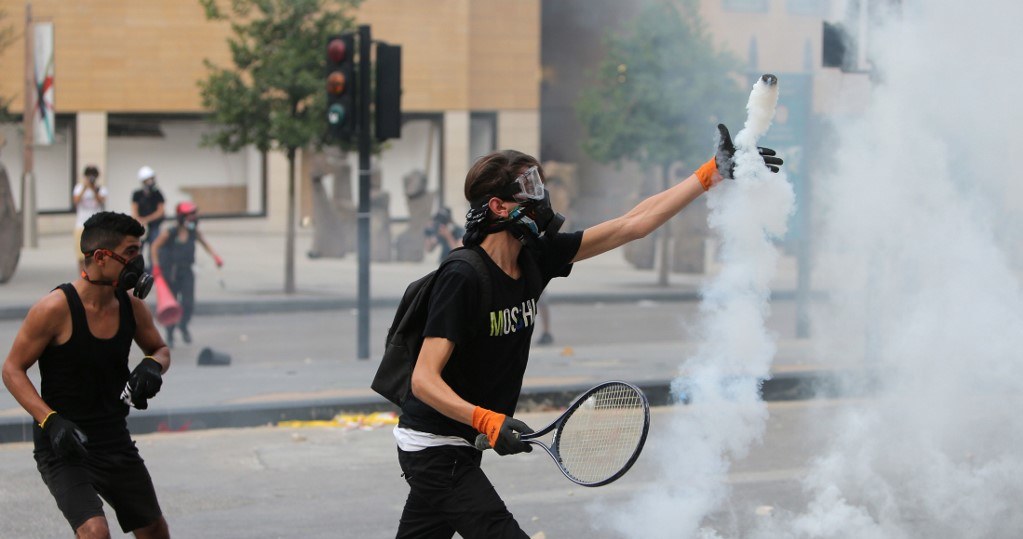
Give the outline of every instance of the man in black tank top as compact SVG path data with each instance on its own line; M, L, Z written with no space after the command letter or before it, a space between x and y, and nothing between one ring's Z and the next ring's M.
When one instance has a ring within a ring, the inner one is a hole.
M80 279L57 287L30 309L2 367L3 383L34 420L34 458L44 481L77 537L109 537L109 528L102 506L101 497L114 509L120 528L140 538L166 538L170 535L158 503L152 481L126 426L129 404L143 410L158 391L170 362L170 354L141 298L148 292L140 241L145 229L129 215L102 211L85 222L81 243L86 263ZM129 370L128 358L133 340L146 355L133 370ZM26 371L38 361L42 389L38 393Z

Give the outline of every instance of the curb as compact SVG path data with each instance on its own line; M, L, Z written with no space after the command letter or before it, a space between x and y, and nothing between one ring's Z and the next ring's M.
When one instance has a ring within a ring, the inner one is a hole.
M374 396L298 401L268 405L262 404L230 405L200 408L180 408L137 415L128 415L128 427L133 435L161 432L177 432L221 428L235 428L273 425L281 421L296 420L329 420L341 413L366 413L398 410L382 397ZM761 382L761 396L766 402L806 400L814 398L831 398L864 394L872 387L874 378L868 372L822 370L780 374ZM593 382L558 386L537 386L523 388L518 405L518 411L536 411L564 408L579 394L593 386ZM0 418L0 443L32 441L33 422L22 418ZM643 390L652 406L664 406L678 402L671 392L672 380L650 380L633 383ZM841 382L851 376L856 383L851 385Z

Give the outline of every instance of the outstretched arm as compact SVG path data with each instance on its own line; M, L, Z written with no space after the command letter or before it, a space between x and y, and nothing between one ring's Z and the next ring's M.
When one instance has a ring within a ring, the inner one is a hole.
M572 262L584 260L617 248L629 242L646 236L679 212L704 192L704 187L695 173L678 184L644 200L624 215L596 225L584 230L579 249Z
M702 165L691 175L679 184L646 199L623 216L604 222L584 230L579 249L572 262L584 260L621 246L629 242L646 236L682 210L691 202L724 178L731 178L735 149L726 126L718 124L719 135L715 156ZM770 148L757 148L765 165L771 172L777 172L783 163Z

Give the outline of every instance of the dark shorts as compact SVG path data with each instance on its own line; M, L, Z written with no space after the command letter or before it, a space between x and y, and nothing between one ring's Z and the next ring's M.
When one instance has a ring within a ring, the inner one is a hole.
M102 447L90 447L88 457L78 462L69 462L57 458L48 447L38 447L34 452L37 468L67 521L74 531L92 517L104 516L101 498L113 508L122 531L126 533L152 524L162 516L150 475L134 443L130 441Z
M486 538L529 538L519 526L480 467L482 453L473 447L439 446L412 452L398 451L398 460L410 490L401 518L397 538L451 538L456 531L465 539Z

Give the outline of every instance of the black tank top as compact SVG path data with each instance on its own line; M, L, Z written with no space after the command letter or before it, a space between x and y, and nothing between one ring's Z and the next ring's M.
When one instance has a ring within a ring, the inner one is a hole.
M190 267L195 261L195 251L197 235L195 229L187 229L187 238L183 241L179 239L179 235L180 227L176 226L169 230L169 237L159 254L161 265L166 265L170 267Z
M57 287L66 295L72 319L72 335L64 344L46 346L38 361L41 378L41 398L63 417L77 424L88 435L90 443L125 438L128 434L126 423L129 408L119 398L129 376L128 359L136 328L132 305L127 293L121 290L114 291L120 306L120 319L117 333L111 339L100 339L92 335L88 327L85 309L75 287L66 283Z

